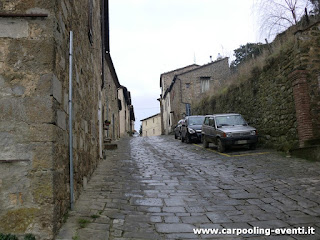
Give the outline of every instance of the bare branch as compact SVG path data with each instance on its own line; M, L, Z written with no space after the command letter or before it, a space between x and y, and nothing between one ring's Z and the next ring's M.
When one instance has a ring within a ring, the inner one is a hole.
M262 32L268 32L269 37L274 36L279 33L285 30L291 26L296 25L301 18L304 14L305 8L309 6L309 0L257 0L259 8L258 11L260 14L260 26Z

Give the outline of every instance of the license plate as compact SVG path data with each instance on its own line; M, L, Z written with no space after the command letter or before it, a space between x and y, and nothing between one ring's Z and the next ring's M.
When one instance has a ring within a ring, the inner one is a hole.
M249 142L246 140L239 140L235 143L238 144L247 144Z

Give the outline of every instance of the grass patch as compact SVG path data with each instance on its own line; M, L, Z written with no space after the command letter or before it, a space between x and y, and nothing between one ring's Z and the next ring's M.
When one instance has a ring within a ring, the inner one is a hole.
M79 240L79 236L77 235L76 235L72 237L72 240Z
M80 227L80 228L84 228L90 223L92 223L87 219L80 219L79 218L78 223Z
M69 212L68 212L64 215L63 216L63 220L62 218L63 223L67 223L66 222L69 217Z
M99 215L92 215L90 216L92 219L96 219L100 217Z

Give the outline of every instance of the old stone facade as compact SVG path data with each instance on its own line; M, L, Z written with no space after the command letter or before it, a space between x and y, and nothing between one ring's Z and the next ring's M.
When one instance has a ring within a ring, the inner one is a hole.
M142 136L144 137L157 136L161 135L161 113L157 114L141 120L142 124Z
M320 144L320 60L319 56L320 46L320 22L316 22L303 29L292 33L292 30L278 37L270 47L272 50L274 44L281 44L280 51L273 50L272 54L266 58L265 65L261 68L253 68L252 75L247 81L229 88L225 93L215 96L205 98L193 109L197 114L232 112L240 112L254 126L258 129L261 143L267 146L288 152L300 148L312 147ZM313 156L320 159L318 147L318 153ZM304 151L305 156L308 151Z
M161 117L162 130L162 134L170 134L168 133L172 131L173 122L172 124L171 108L170 93L169 88L175 75L194 69L199 67L199 65L194 64L185 67L161 74L160 79L160 83L161 93L159 101L160 101Z
M76 199L97 165L102 156L104 138L109 137L115 139L119 137L119 115L117 90L120 85L110 56L108 22L108 1L102 0L75 1L27 0L16 0L10 1L0 0L0 166L0 232L17 234L32 233L39 239L52 239L59 228L63 217L70 207L70 186L69 147L72 146L74 177L74 199ZM71 31L73 32L72 97L72 128L73 134L72 145L69 144L69 56ZM104 130L105 119L111 122L109 131Z
M122 86L118 89L119 109L120 124L119 125L119 133L120 137L129 136L133 134L134 128L134 123L135 119L133 106L131 102L131 94L127 89L126 87Z
M161 79L164 78L162 86L167 86L164 82L168 82L171 76L171 83L165 91L161 98L162 106L161 105L164 129L164 134L167 134L171 132L178 121L186 116L194 114L191 112L192 106L192 102L211 90L219 87L224 80L230 76L230 71L227 57L201 66L193 65L190 67L170 72L170 75L166 74L161 74Z

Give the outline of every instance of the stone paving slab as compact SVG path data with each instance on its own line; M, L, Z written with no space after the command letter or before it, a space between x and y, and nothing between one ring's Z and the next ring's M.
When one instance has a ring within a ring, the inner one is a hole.
M274 151L259 149L252 151L245 149L236 149L223 155L216 153L213 148L206 150L197 145L181 143L171 136L143 137L121 139L118 143L118 149L108 152L106 159L102 161L75 204L75 210L69 213L69 218L59 231L56 240L108 239L106 240L151 239L244 239L255 240L272 239L281 240L320 239L320 163L307 161L302 159L284 157ZM262 234L243 234L239 236L232 234L194 234L194 229L200 228L213 229L251 229L255 228L284 228L315 227L316 235L278 235L266 236Z

